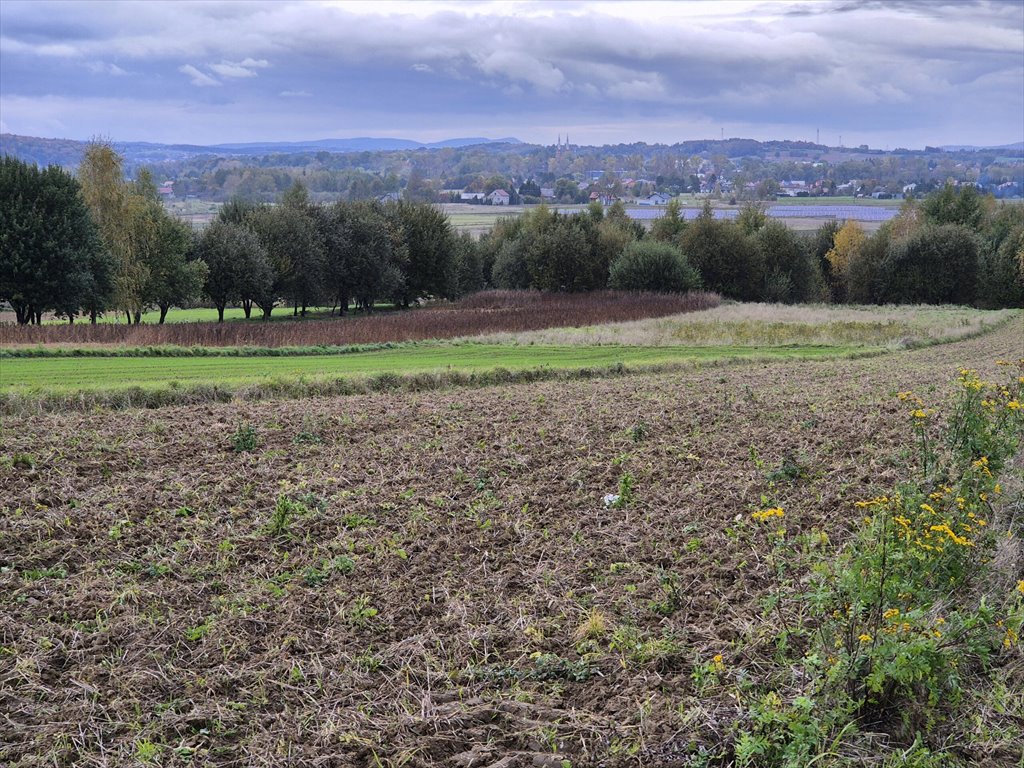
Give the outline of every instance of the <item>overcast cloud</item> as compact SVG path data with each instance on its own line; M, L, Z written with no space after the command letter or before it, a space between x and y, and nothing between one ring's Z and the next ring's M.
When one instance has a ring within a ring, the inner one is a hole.
M6 0L0 5L0 130L21 134L80 139L101 135L116 139L198 144L386 135L428 141L461 136L515 137L551 144L559 133L581 144L729 137L814 139L816 129L828 144L922 147L926 144L1001 144L1024 140L1024 2L853 2L535 2L50 2Z

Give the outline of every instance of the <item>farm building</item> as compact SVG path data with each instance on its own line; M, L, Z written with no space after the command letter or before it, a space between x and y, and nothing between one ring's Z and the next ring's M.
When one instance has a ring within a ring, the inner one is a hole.
M638 199L637 204L645 206L651 206L666 205L670 199L670 196L664 193L656 192L644 198Z

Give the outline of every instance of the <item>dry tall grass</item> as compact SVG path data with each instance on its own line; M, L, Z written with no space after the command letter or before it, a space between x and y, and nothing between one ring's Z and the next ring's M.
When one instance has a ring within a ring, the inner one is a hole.
M264 323L185 323L170 325L138 325L88 324L32 326L0 325L0 346L47 345L76 346L91 345L155 346L160 345L197 346L248 346L271 347L363 344L476 336L500 331L517 333L559 326L578 326L627 321L704 310L718 305L720 298L715 294L700 292L685 294L652 294L605 291L583 294L551 294L521 291L491 291L475 294L451 305L377 315L326 320Z
M687 315L657 317L577 328L551 328L521 333L500 333L488 335L478 340L487 342L529 344L616 344L666 346L677 345L700 346L734 345L749 346L807 345L907 347L969 337L1022 314L1017 310L985 311L962 307L912 306L853 306L757 304L730 303Z

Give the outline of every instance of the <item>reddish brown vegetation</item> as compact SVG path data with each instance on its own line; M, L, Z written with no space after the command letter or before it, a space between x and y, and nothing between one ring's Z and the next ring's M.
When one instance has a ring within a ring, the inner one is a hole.
M661 294L604 291L585 294L548 294L537 292L491 291L473 295L453 304L442 307L332 320L259 322L199 323L130 326L109 324L28 326L0 325L0 345L64 344L117 344L129 346L175 345L184 346L251 346L270 347L363 344L460 337L499 332L517 332L564 326L579 326L656 317L711 308L719 304L720 298L713 293Z

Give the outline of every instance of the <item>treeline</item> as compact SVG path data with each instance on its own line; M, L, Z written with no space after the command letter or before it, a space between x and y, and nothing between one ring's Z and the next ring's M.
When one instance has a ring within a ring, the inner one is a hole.
M1024 306L1024 206L1001 204L969 187L958 188L948 185L922 202L907 201L899 216L868 237L856 222L827 222L809 238L766 216L763 208L748 204L734 221L716 219L709 204L693 222L684 221L674 200L649 231L630 219L619 202L606 210L596 203L581 213L566 215L539 206L517 218L502 219L479 243L480 259L494 287L573 291L610 287L624 290L683 291L700 287L737 300L793 303L815 301L875 304L952 303L991 308Z
M136 181L125 181L121 159L108 144L95 143L87 150L76 179L55 165L43 170L6 156L0 166L0 300L11 304L19 324L39 323L48 311L72 321L84 315L94 322L104 312L123 312L134 325L140 323L143 312L157 306L162 324L169 309L209 300L221 316L228 304L242 306L248 318L255 305L266 318L284 301L304 316L309 307L331 304L344 314L350 303L370 312L381 299L405 306L425 296L452 298L483 288L487 284L471 238L457 235L444 214L433 206L403 202L381 204L374 202L313 204L303 186L296 183L273 205L234 200L222 207L219 218L200 235L165 212L150 175L143 170Z
M402 201L385 204L369 201L320 205L312 203L305 188L296 184L273 206L234 199L222 208L217 220L204 231L197 244L197 255L207 267L205 293L222 318L227 305L241 305L247 318L257 306L266 318L281 301L292 307L294 313L304 315L310 306L330 305L343 315L351 304L368 312L382 299L404 307L424 297L454 298L485 287L475 244L467 234L457 235L445 215L433 206Z
M10 304L19 324L41 323L42 314L47 311L73 316L84 308L97 308L111 289L112 267L99 243L98 233L80 192L80 184L57 165L44 169L4 156L0 163L0 298Z
M539 207L515 219L503 219L479 244L483 263L491 265L492 282L496 287L578 291L609 287L626 290L681 291L703 288L740 300L797 302L823 299L825 283L812 251L801 236L778 221L769 220L762 209L749 205L734 222L715 219L709 204L698 218L688 224L682 216L675 200L648 233L641 224L630 219L620 202L606 210L599 204L590 205L584 212L567 215Z
M0 168L0 300L10 302L20 323L40 323L45 311L69 319L120 310L137 324L146 308L159 307L161 323L170 308L208 300L222 317L227 305L241 306L248 318L256 306L265 318L284 303L303 316L309 307L330 305L343 314L351 304L369 312L382 300L406 307L423 297L454 298L488 287L576 293L607 288L635 291L681 292L701 288L742 301L971 304L989 308L1024 306L1024 205L1002 205L972 188L948 185L922 202L908 201L897 217L869 237L854 223L829 222L808 238L769 218L761 207L748 204L734 221L715 219L709 204L693 222L685 222L675 200L649 230L629 218L621 202L606 209L597 203L570 215L539 206L518 217L503 218L479 241L455 233L446 216L434 206L406 201L313 203L303 185L295 183L272 205L235 199L222 207L218 219L200 235L168 215L160 205L151 177L143 171L135 181L125 181L119 156L106 144L89 147L76 179L54 166L43 170L6 157Z
M1024 204L1000 204L969 186L958 189L948 185L921 201L907 200L897 217L885 223L877 232L868 237L854 221L833 226L832 244L820 262L833 301L872 304L905 303L940 303L969 304L984 308L1024 307ZM824 243L819 235L818 254L824 250Z

